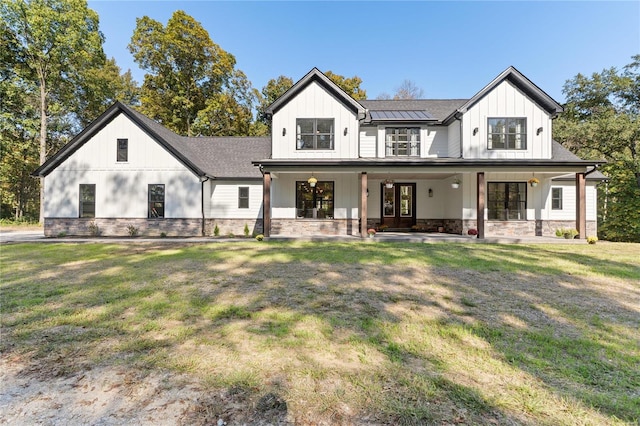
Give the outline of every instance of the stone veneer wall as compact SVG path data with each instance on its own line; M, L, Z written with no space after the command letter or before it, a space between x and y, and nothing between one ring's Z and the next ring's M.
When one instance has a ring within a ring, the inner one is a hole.
M167 237L184 236L201 236L202 219L152 219L130 218L45 218L44 233L46 237L55 237L62 234L68 236L130 236L129 227L137 228L137 236L160 236L163 232ZM97 228L98 234L94 233Z
M302 236L325 235L359 235L359 219L271 219L271 236Z
M244 228L246 224L249 229L249 235L257 235L263 233L263 219L206 219L205 224L205 236L214 236L215 227L217 224L219 231L219 236L223 237L232 234L235 236L244 236Z

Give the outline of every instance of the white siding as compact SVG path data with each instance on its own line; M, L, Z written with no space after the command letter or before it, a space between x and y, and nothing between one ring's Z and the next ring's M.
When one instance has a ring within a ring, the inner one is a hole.
M299 159L304 158L358 158L359 154L358 143L359 131L357 117L355 113L350 110L318 84L314 81L300 93L274 114L272 121L272 158L276 159L293 158ZM334 150L296 150L296 122L297 118L333 118L335 126ZM346 127L347 135L343 134ZM286 133L283 137L283 128Z
M165 184L165 218L194 218L201 217L200 179L125 116L121 114L103 128L45 178L45 216L54 218L71 217L78 217L79 191L79 184L96 184L96 218L147 218L148 184ZM128 162L116 162L117 138L128 138Z
M377 150L377 127L372 127L370 126L366 127L364 126L360 128L360 138L359 142L360 146L360 156L364 158L375 158Z
M557 181L550 183L545 205L549 220L576 220L576 187L575 182L563 181ZM586 186L586 221L597 221L597 190L595 184L589 183ZM552 210L552 193L551 188L562 188L563 197L561 210Z
M529 159L551 159L551 147L552 121L549 115L508 81L503 81L465 113L463 117L463 134L462 134L464 158ZM527 150L487 150L488 118L499 118L501 117L510 117L519 118L523 117L527 119ZM541 134L537 135L537 128L542 128ZM479 128L476 135L472 135L475 128Z
M449 155L448 148L448 128L444 126L433 126L423 130L421 133L421 140L422 150L421 157L446 157Z
M254 220L262 217L262 202L263 198L262 181L213 181L210 188L210 196L208 201L209 209L206 217L210 218L225 219L249 219ZM239 196L239 187L249 187L249 208L238 208Z
M448 156L452 158L459 158L460 156L461 133L460 132L460 121L456 120L448 126Z

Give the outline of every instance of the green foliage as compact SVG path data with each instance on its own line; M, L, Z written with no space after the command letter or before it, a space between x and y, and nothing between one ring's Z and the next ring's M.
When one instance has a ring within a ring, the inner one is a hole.
M236 58L213 42L201 24L183 11L175 11L166 26L146 16L138 19L129 48L139 66L147 72L141 91L141 111L179 134L190 136L195 134L228 136L248 134L252 119L252 110L256 95L244 73L235 69Z
M567 97L565 112L554 124L554 138L575 153L584 158L603 159L608 162L601 170L610 180L599 194L599 236L603 239L640 242L640 186L638 180L640 173L640 55L635 55L632 62L620 71L613 68L607 69L588 77L581 74L566 82L563 91Z
M256 235L255 239L258 241L262 241L264 240L264 236L263 234L260 234Z
M245 223L243 231L245 237L248 237L250 234L250 230L247 223L246 225Z
M267 133L265 135L270 134L271 125L271 121L267 116L266 111L269 106L289 89L293 86L294 82L291 78L281 75L276 79L272 79L268 81L267 85L262 88L260 99L260 103L258 107L257 122L262 123L266 128Z
M130 224L126 226L127 232L130 237L134 237L138 235L139 231L139 229L135 226L132 224Z
M356 100L366 99L366 91L360 88L362 81L358 76L348 78L341 75L335 74L331 71L328 71L324 74L350 96Z

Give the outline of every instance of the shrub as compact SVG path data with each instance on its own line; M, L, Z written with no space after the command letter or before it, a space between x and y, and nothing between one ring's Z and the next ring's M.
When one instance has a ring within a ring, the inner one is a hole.
M264 240L264 236L263 234L260 234L256 235L255 239L258 241L262 241Z
M590 244L596 244L596 243L598 240L599 239L595 236L588 236L587 239L587 243Z
M226 236L229 238L235 238L235 234L231 232Z
M214 226L214 230L213 232L216 237L220 235L220 230L218 225L217 224Z
M247 237L250 235L250 230L247 224L245 224L244 227L244 236Z
M100 235L100 231L99 226L94 222L96 221L93 221L89 223L88 228L91 236L98 236Z
M139 229L133 225L132 224L128 224L130 225L127 225L127 232L130 237L133 237L138 235Z
M161 232L160 235L161 238L165 238L167 237L167 233L165 232Z

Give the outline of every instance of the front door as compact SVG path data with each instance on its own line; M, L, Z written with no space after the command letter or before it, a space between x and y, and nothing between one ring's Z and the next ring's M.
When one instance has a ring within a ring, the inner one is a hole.
M387 188L385 184L382 184L381 191L382 196L381 199L382 223L386 225L390 228L403 229L408 229L416 224L416 202L415 195L416 183L395 183L391 188Z

